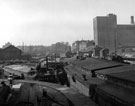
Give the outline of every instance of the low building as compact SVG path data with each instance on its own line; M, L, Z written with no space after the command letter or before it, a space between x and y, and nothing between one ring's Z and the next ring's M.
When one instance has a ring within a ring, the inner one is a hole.
M12 45L9 46L5 48L1 49L0 50L0 60L12 60L21 59L22 57L22 51L14 46Z

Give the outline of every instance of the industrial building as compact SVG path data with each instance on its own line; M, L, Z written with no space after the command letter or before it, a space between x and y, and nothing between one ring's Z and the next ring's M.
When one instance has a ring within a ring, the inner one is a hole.
M0 50L0 60L10 60L21 59L22 57L22 51L14 46L12 45L9 46L5 48L1 49Z
M95 44L103 48L105 48L109 49L110 52L114 52L122 48L122 49L125 48L134 48L135 42L135 29L134 18L135 17L131 16L131 24L117 24L117 16L113 14L109 14L106 16L96 16L98 17L94 18L93 22L94 28L94 36Z

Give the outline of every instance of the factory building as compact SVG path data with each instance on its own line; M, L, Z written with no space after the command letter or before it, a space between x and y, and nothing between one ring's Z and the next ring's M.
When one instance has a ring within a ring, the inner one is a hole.
M118 50L118 49L125 48L134 47L135 45L135 29L134 18L135 17L131 16L131 24L124 24L126 25L122 24L117 24L117 16L113 14L110 14L106 16L96 16L98 17L94 18L93 22L94 28L94 36L95 44L103 48L105 48L109 49L110 52L114 52Z

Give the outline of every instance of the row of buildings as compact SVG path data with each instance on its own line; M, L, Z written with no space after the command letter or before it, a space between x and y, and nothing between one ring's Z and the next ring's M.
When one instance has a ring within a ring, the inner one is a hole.
M88 52L92 50L92 49L96 47L97 50L97 46L100 49L108 49L110 53L119 52L123 52L128 48L135 50L135 49L132 48L135 48L135 29L134 18L135 17L131 16L131 24L124 24L126 25L117 24L117 16L114 14L109 14L106 16L98 16L93 20L94 32L94 41L85 40L75 41L72 45L71 51L74 53L81 52ZM4 49L0 49L0 58L1 60L8 59L20 59L22 58L22 54L21 50L11 45L7 45L9 46L2 48Z
M89 40L81 40L79 41L75 41L72 45L72 50L71 48L72 54L73 52L76 56L83 57L87 57L85 56L91 57L106 58L107 57L109 53L109 49L98 47L100 46L95 45L95 43L92 39L91 41Z
M76 52L88 52L92 50L93 48L98 47L100 49L108 49L109 51L109 53L115 53L121 55L123 55L125 53L131 53L135 52L135 27L134 18L135 17L131 16L131 24L117 24L117 16L114 14L109 14L106 16L99 16L95 17L93 21L94 33L94 41L85 40L75 41L72 45L72 49L71 49L73 53Z

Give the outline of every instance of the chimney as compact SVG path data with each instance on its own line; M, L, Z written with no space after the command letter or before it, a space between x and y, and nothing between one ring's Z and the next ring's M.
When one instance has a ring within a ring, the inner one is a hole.
M131 16L131 24L134 24L134 16Z

